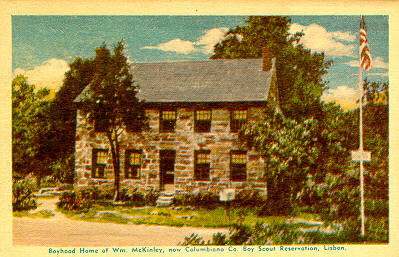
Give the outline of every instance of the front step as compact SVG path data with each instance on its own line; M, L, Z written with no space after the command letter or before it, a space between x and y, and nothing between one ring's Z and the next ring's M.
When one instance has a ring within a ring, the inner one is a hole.
M158 198L156 202L156 207L166 207L171 205L173 201L175 195L175 191L163 191L159 197Z

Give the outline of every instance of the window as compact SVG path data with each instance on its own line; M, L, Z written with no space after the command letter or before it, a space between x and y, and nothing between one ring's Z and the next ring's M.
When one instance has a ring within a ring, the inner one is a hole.
M230 154L230 176L232 181L245 181L246 179L246 169L247 157L246 159L247 152L245 151L231 151Z
M126 179L130 178L134 178L136 179L140 178L141 158L142 152L139 150L126 150L125 155L125 177Z
M194 172L195 180L209 180L210 178L210 150L199 150L195 151L195 161Z
M195 113L195 122L194 126L195 132L210 132L211 128L211 110L196 110Z
M108 157L108 151L103 149L93 149L92 156L92 178L105 178L105 170Z
M247 119L247 110L233 110L231 114L231 132L237 132L240 130L241 126L245 124Z
M160 120L160 131L163 132L172 132L175 130L176 120L176 111L161 111Z

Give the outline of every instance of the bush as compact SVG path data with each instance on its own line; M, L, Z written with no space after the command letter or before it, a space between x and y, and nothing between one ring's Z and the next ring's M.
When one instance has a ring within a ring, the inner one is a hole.
M61 191L64 191L69 190L69 191L73 190L74 187L73 184L61 184L59 187L60 192Z
M389 208L388 201L381 199L371 200L373 199L365 199L364 206L365 204L365 215L371 217L388 217L389 213Z
M53 175L54 179L55 179L61 183L73 184L75 180L76 175L74 169L74 158L73 153L70 157L66 158L59 159L54 163L52 167L53 171Z
M81 190L76 192L72 191L68 191L63 193L60 197L58 202L57 203L57 207L61 209L67 210L82 211L88 211L90 208L92 204L92 195L90 190Z
M296 229L288 224L276 225L271 225L264 223L258 223L251 227L240 224L234 224L230 229L229 237L221 233L214 234L211 241L206 242L200 238L195 234L193 234L189 237L185 237L184 241L179 243L179 245L260 245L283 244L292 244L309 243L303 236L301 232L296 231Z
M12 205L13 211L21 211L35 209L37 208L37 204L36 202L33 198L32 189L32 185L25 181L13 181L12 190Z
M156 202L159 196L159 192L155 191L152 189L146 194L145 195L145 205L150 206L155 206L156 204Z
M136 188L131 192L129 194L127 189L123 189L120 194L120 200L130 206L139 206L137 207L144 206L145 204L145 198L143 193L139 192L137 188Z
M57 204L59 208L67 210L76 210L80 211L89 209L93 203L97 203L103 205L111 205L110 201L114 200L113 199L114 193L114 189L110 187L91 187L87 188L81 189L75 191L71 191L65 192L61 195L60 200ZM141 193L138 189L134 189L130 191L126 189L122 189L119 200L127 206L143 206L147 205L151 206L155 206L157 200L159 195L156 191L151 190L146 194Z
M265 200L260 195L259 191L251 189L246 189L238 192L238 193L235 197L234 201L232 203L233 206L242 207L257 207L261 206L265 204Z
M49 176L46 177L41 181L40 186L42 188L52 188L57 187L59 186L59 182L54 179L53 177Z
M173 199L173 205L178 206L191 206L199 208L212 209L214 209L220 205L219 196L213 193L209 192L204 192L206 193L194 193L184 194Z
M332 244L355 243L357 244L366 242L371 243L388 243L388 220L374 219L367 219L365 226L366 230L364 239L360 234L360 219L349 219L344 222L342 226L342 230L336 230L333 234L325 233L321 231L305 232L298 231L298 227L290 223L270 225L265 223L257 223L252 227L239 224L235 224L230 228L230 232L228 237L222 233L214 234L211 241L206 242L195 234L185 238L179 245L281 245L304 244Z

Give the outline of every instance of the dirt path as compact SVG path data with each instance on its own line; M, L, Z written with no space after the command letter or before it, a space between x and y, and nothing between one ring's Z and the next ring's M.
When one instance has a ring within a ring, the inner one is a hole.
M58 198L52 199L47 199L41 198L38 203L43 203L34 211L47 210L52 210L56 215L48 219L13 218L13 241L14 245L51 246L65 247L86 246L175 246L186 237L194 233L206 240L211 239L213 234L219 232L228 234L228 229L208 229L202 228L157 226L104 223L86 222L67 219L61 212L55 212L55 204Z

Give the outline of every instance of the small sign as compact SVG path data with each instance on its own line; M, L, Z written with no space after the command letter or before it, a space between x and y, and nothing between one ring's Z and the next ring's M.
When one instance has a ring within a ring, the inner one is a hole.
M219 195L220 197L220 201L233 201L235 198L235 189L225 189L221 191Z
M371 152L369 151L362 151L364 152L358 151L351 151L352 161L371 161Z

